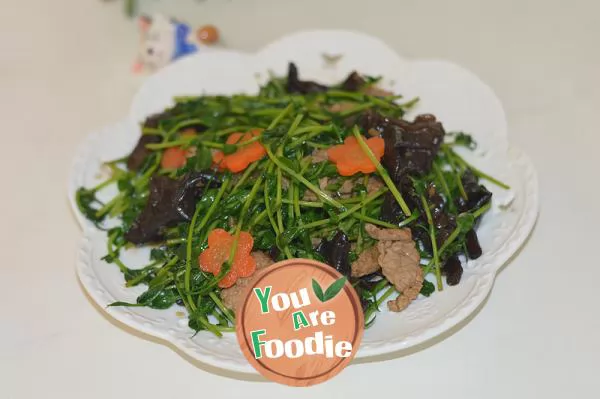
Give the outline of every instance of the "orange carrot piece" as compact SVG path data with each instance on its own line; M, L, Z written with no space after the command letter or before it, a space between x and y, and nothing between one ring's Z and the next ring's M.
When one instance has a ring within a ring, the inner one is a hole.
M365 173L372 173L376 171L376 167L362 149L355 137L351 136L345 139L344 144L334 146L327 150L328 157L330 161L336 164L339 174L343 176L350 176L360 172ZM382 158L385 150L385 143L382 137L373 137L366 140L368 146L379 161Z
M208 248L201 253L198 258L198 262L201 270L211 273L216 276L220 273L222 265L229 260L231 249L235 239L233 235L222 229L213 229L208 236ZM256 260L250 255L253 245L253 237L247 232L242 231L239 236L233 261L229 272L219 281L218 286L222 288L233 286L239 277L249 277L256 271Z
M252 163L263 158L266 154L266 151L263 145L257 141L251 143L238 148L234 153L225 156L222 151L215 151L213 154L213 162L218 165L222 170L226 169L234 173L240 172L247 168ZM225 142L230 145L243 143L261 134L261 130L256 129L245 133L232 133Z
M165 150L162 157L161 162L161 167L165 169L177 169L184 166L187 161L187 150L183 149L180 147L170 147Z

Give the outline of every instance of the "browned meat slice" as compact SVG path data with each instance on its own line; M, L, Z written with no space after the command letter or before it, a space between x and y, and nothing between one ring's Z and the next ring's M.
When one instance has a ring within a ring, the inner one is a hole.
M371 274L379 270L380 268L378 261L379 253L377 246L374 246L366 250L361 253L356 261L351 264L351 277L360 277Z
M324 178L320 178L318 182L320 190L326 190L326 188L329 184L329 178L327 177L322 177Z
M314 192L308 189L306 189L302 198L303 201L307 201L311 202L319 200L318 199L318 198Z
M365 229L370 236L380 240L377 245L379 253L378 262L386 279L391 282L401 294L394 300L388 301L388 307L391 311L398 312L407 307L409 303L417 297L422 287L424 278L422 270L419 265L420 257L409 229L381 229L371 224L366 224Z
M368 95L380 97L392 96L393 94L392 92L381 88L375 85L372 85L365 88L364 93Z
M139 140L134 149L129 156L127 160L127 166L129 170L137 171L141 168L146 158L152 151L146 148L146 144L157 143L163 139L158 135L142 135Z
M343 195L352 193L355 184L356 183L352 180L349 179L344 181L337 191L338 193Z
M237 310L244 298L244 295L248 287L252 285L255 282L258 275L258 271L273 264L274 262L269 255L261 251L251 252L256 262L256 267L257 271L251 276L246 278L239 278L232 287L221 290L221 298L225 306L233 310Z
M367 194L371 194L377 191L383 187L384 185L383 181L379 178L375 176L371 176L368 181L367 186Z
M388 279L400 293L398 297L394 300L388 301L388 307L391 311L398 312L407 307L418 295L422 287L424 278L422 270L419 264L419 254L415 247L414 241L381 241L376 245L381 253L378 260L382 267L382 272L386 279Z
M311 155L312 164L313 163L317 163L322 162L328 160L327 150L325 149L317 149L319 150L314 150Z
M371 237L381 241L407 241L412 242L412 235L410 229L406 228L402 229L387 229L379 228L372 224L365 224L365 230Z
M357 103L342 101L344 102L340 102L333 104L327 108L330 112L334 113L338 113L346 111L355 108L357 105Z

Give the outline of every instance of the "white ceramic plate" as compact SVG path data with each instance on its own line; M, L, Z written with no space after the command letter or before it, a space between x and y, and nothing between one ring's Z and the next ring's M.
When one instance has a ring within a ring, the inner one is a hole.
M92 133L80 147L74 162L69 183L69 198L73 201L75 190L81 186L94 186L102 178L101 163L130 153L139 136L138 122L172 104L172 97L178 95L253 93L268 77L268 70L283 76L289 60L297 62L302 79L313 79L326 83L338 82L352 70L372 75L384 75L383 86L407 97L419 96L422 100L414 113L428 112L436 115L443 123L447 131L460 130L472 133L480 145L475 153L463 153L474 164L512 186L511 190L504 191L491 184L486 184L493 192L493 207L484 217L478 231L484 254L478 260L467 262L461 283L426 298L418 298L402 313L382 312L373 327L366 331L357 358L392 352L419 344L448 330L473 312L489 293L498 270L522 245L533 227L538 211L538 185L535 170L528 158L520 151L508 145L505 116L501 104L490 88L468 71L456 65L442 61L415 61L403 59L378 39L361 34L343 31L311 31L290 35L267 46L255 55L232 51L214 51L198 54L177 62L149 78L135 97L129 115L124 121ZM241 353L233 333L220 339L204 331L194 336L178 306L162 311L143 308L105 307L115 300L132 301L143 291L143 287L125 288L123 277L116 266L107 264L100 259L106 254L106 234L96 229L80 215L74 206L84 232L77 262L77 270L82 283L93 300L109 314L130 327L172 343L187 355L213 366L239 372L254 372ZM136 249L124 253L126 264L142 266L148 260L148 250ZM335 65L326 64L322 54L343 56Z

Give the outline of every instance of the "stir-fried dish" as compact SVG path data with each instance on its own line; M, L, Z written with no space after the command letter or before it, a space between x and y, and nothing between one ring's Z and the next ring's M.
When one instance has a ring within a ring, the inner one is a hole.
M411 122L403 116L418 100L405 100L376 86L379 79L352 73L342 83L332 86L300 80L296 66L290 63L287 78L273 78L254 95L178 97L174 106L143 121L140 140L129 156L106 163L112 176L94 188L79 188L76 203L87 218L108 233L107 255L102 259L119 267L128 287L143 285L148 289L134 303L116 302L110 306L186 307L192 330L208 330L218 335L231 330L235 322L234 310L259 270L286 258L309 258L325 262L347 277L361 299L367 326L372 325L377 311L384 305L396 313L406 308L420 294L428 297L435 291L460 283L463 272L461 260L478 258L482 253L476 233L477 222L490 207L492 194L480 182L481 178L507 189L506 185L467 163L455 150L457 146L476 147L468 134L445 132L443 124L430 114L418 115ZM119 258L122 251L134 246L151 246L148 266L131 269ZM114 183L119 191L112 199L102 202L99 192Z

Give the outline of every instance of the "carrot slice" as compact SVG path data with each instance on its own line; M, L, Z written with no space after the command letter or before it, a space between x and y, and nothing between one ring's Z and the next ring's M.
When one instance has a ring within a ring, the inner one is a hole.
M184 166L187 160L187 150L183 149L180 147L171 147L164 150L163 156L161 160L161 164L162 168L167 169L177 169Z
M222 265L228 260L231 252L231 248L235 240L234 236L222 229L213 229L208 236L208 248L201 253L198 258L198 262L201 270L211 273L216 276L220 273ZM247 232L242 231L238 238L235 255L229 272L219 281L218 286L222 288L233 286L239 277L249 277L256 271L256 260L250 255L253 245L253 237Z
M355 137L351 136L345 139L344 144L333 146L327 150L328 157L330 161L336 164L339 174L343 176L350 176L360 172L365 173L372 173L376 171L376 167L362 149ZM374 154L376 159L380 160L383 156L385 147L385 141L380 137L373 137L366 140L368 146Z
M233 154L226 155L221 151L215 151L213 154L213 162L218 165L222 171L226 169L234 173L237 173L244 170L252 163L263 158L266 154L266 151L263 145L257 141L251 143L238 148ZM256 129L245 133L232 133L225 142L230 145L243 143L261 134L261 129Z

